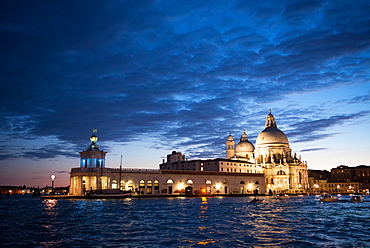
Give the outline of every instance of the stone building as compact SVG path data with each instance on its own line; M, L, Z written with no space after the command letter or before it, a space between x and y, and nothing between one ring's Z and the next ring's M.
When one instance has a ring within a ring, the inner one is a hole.
M246 132L243 133L239 142L234 149L234 145L235 143L231 134L230 134L226 143L226 153L229 159L237 161L245 161L250 163L254 163L256 167L260 168L265 177L265 182L266 188L269 192L290 193L294 194L299 193L305 193L309 186L308 182L307 163L295 154L292 153L288 139L284 133L276 127L277 125L274 117L270 111L266 118L265 129L258 135L255 146L248 140Z
M159 169L151 169L105 168L105 158L106 152L100 150L96 143L98 139L94 133L91 137L91 143L87 150L80 153L80 168L72 168L70 175L70 194L77 195L83 195L87 190L104 189L115 189L132 190L134 194L149 195L169 195L190 193L195 194L260 194L289 193L293 194L306 193L308 188L307 164L291 152L290 146L286 135L278 129L274 117L270 111L266 119L265 129L257 136L256 147L249 141L246 132L244 131L239 142L236 146L231 134L227 137L226 146L226 158L221 158L201 160L187 160L185 156L179 152L174 151L166 157L168 161L164 161L159 165Z

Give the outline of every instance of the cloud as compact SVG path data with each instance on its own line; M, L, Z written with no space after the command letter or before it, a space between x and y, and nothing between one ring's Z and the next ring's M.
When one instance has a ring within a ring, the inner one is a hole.
M247 4L243 1L226 1L216 4L212 1L196 2L163 2L141 1L77 3L68 1L63 3L23 4L1 3L5 14L0 17L0 33L3 42L0 68L2 97L0 103L1 130L8 140L18 139L35 140L50 136L55 138L54 142L32 146L18 145L14 154L6 147L1 149L0 159L27 157L35 159L52 159L58 156L76 157L76 150L87 145L93 128L99 129L99 136L106 142L129 142L141 139L153 140L156 148L173 147L185 148L193 156L210 157L223 152L223 140L230 131L238 137L245 128L253 140L263 128L266 106L286 99L288 95L328 89L341 85L364 84L370 80L368 55L370 46L369 5L364 1L358 1L354 4L343 3L331 4L327 1L291 1L284 3L264 3L257 0ZM327 129L367 115L366 111L342 114L328 113L324 116L313 110L317 115L300 121L292 120L282 121L289 138L298 142L309 141L337 135ZM368 101L368 95L346 99L353 104Z
M303 149L298 152L305 152L320 151L327 150L327 148L311 148L307 149Z
M68 174L70 172L68 171L58 171L55 173L62 174Z

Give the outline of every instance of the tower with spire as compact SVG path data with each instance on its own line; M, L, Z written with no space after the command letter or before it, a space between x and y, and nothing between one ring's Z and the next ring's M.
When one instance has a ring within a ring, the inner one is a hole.
M83 168L105 168L105 157L107 152L105 152L102 150L100 150L98 145L96 144L98 140L98 137L96 136L97 130L95 129L94 128L93 133L90 137L91 144L88 146L86 151L79 152L80 154L80 167Z
M231 133L230 133L228 137L228 140L226 142L226 151L227 159L232 159L235 155L235 148L234 150L235 140L234 142L233 137Z

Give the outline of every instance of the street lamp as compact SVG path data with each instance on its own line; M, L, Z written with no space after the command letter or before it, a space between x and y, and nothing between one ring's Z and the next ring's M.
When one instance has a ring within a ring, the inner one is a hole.
M51 175L52 183L52 189L51 193L54 194L54 185L55 175L53 174Z

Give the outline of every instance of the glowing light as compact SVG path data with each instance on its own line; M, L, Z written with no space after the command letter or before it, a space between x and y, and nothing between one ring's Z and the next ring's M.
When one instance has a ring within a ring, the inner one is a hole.
M187 184L193 184L193 182L190 178L187 182Z
M252 190L253 189L253 185L254 184L250 183L248 185L248 190Z
M173 180L172 179L168 179L167 182L168 183L172 184L173 182Z
M179 190L182 190L184 187L184 183L180 182L177 186Z
M216 183L215 188L217 189L215 190L220 190L222 185L221 183Z

